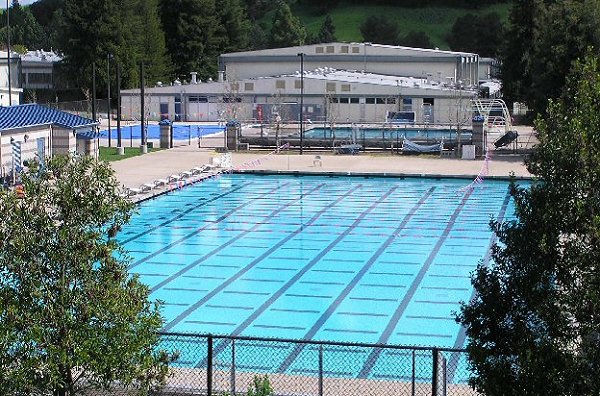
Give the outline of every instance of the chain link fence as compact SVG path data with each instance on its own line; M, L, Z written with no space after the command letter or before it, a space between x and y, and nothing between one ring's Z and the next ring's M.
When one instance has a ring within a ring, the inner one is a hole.
M351 343L344 343L223 336L176 334L162 334L160 348L177 354L177 358L172 364L167 384L155 395L202 395L246 394L255 376L267 376L276 395L329 395L333 396L376 395L388 394L412 396L478 395L468 384L469 375L465 350Z

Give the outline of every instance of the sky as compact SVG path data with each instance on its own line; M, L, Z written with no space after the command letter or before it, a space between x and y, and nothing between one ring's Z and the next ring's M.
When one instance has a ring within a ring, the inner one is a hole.
M19 3L22 5L28 5L33 3L37 1L38 0L19 0ZM6 0L0 0L0 7L1 9L5 9L6 7ZM9 3L12 3L12 0L9 0Z

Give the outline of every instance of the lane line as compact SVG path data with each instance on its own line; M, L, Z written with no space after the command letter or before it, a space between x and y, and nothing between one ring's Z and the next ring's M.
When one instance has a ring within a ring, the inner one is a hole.
M420 198L397 226L393 232L380 246L332 303L331 303L327 309L315 322L308 332L304 335L303 339L308 340L312 339L321 328L332 315L341 303L358 284L364 276L371 268L381 255L385 253L387 249L398 236L401 230L406 226L429 197L433 194L435 187L430 187ZM294 349L292 353L290 353L279 367L278 372L281 373L286 371L300 354L304 347L304 344L299 344ZM399 288L403 288L406 286L364 284L360 286L375 286ZM376 205L391 194L389 194L381 199L375 202ZM325 329L329 331L333 331L344 332L340 330ZM372 334L378 332L368 332ZM348 331L352 333L357 331Z
M449 220L445 229L427 258L405 295L377 342L379 344L386 344L391 336L398 322L408 306L435 258L443 245L454 225L459 215L472 193L472 190L465 193ZM368 378L379 357L381 350L376 348L370 353L357 378Z
M268 250L245 267L202 298L191 306L181 314L163 327L163 331L169 331L191 313L204 304L221 291L225 293L234 293L234 291L225 291L224 289L255 266L263 261L267 257L278 249L287 242L303 231L305 226L303 225L279 241ZM331 202L320 210L309 219L306 225L310 225L320 217L325 212L348 196L350 196L363 185L358 184L337 199ZM312 192L324 186L326 184L320 184L311 190L308 190Z

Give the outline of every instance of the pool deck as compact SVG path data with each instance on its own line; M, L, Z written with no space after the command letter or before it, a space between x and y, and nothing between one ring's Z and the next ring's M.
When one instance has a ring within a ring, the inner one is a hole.
M264 150L252 150L232 153L232 168L242 167L246 171L275 171L309 173L370 174L380 174L404 176L448 176L474 178L481 172L484 162L481 158L474 160L463 160L455 158L441 158L437 155L394 155L379 153L360 153L356 155L336 155L331 152L323 152L305 151L302 156L296 151L283 151L278 154L272 154ZM138 187L143 184L188 170L194 167L209 163L213 157L222 155L215 152L214 147L209 141L204 141L201 149L195 145L186 145L113 162L111 164L120 183L126 187ZM531 177L523 162L523 156L509 153L492 151L487 177L507 177L512 173L519 178ZM215 144L222 142L222 138L215 137ZM314 159L318 154L320 161Z

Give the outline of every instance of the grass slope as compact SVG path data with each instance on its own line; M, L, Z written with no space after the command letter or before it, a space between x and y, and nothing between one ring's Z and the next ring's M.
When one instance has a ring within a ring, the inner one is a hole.
M429 35L433 43L441 49L449 49L446 38L457 18L468 13L477 14L485 14L496 11L507 24L511 4L500 4L481 8L476 10L460 8L437 7L417 8L408 8L388 6L382 6L347 4L343 2L337 7L329 12L336 28L336 36L339 42L363 42L359 27L364 20L371 15L384 15L398 23L400 34L404 35L411 31L424 31ZM294 15L298 16L309 32L317 34L325 18L325 15L316 15L313 9L297 6L293 9Z
M140 148L138 147L124 147L125 154L122 156L117 155L117 147L100 147L99 154L99 160L108 162L121 160L123 159L130 158L136 156L141 155ZM161 150L158 148L147 149L149 153L150 152Z

